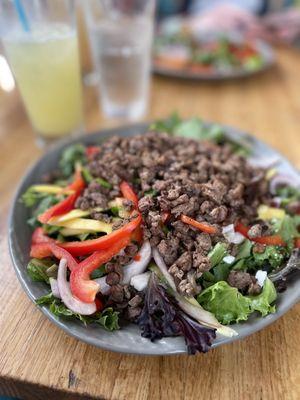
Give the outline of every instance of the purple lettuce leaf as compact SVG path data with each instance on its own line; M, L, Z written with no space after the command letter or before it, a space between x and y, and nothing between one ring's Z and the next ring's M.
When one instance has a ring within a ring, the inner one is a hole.
M148 338L152 341L170 336L184 336L189 355L198 352L207 352L210 348L213 340L216 336L215 329L204 327L181 311L178 307L175 299L170 298L166 290L158 281L156 275L152 273L146 290L143 310L137 321L137 322L142 331L141 336Z

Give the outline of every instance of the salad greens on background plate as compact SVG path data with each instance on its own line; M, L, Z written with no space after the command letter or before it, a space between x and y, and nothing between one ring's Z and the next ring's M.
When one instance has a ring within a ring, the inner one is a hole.
M109 130L62 142L43 156L25 176L17 191L10 215L9 240L11 253L17 275L27 294L54 323L73 336L90 344L113 351L142 354L169 354L205 352L211 347L243 338L275 321L299 300L300 236L300 179L298 173L285 158L257 139L229 127L203 122L198 118L183 120L174 114L167 119L148 124L141 124Z

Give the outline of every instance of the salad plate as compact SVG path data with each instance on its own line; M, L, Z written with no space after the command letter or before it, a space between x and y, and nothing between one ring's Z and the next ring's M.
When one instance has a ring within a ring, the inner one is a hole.
M34 302L49 292L45 283L32 281L27 272L26 266L30 260L29 254L31 242L32 229L26 222L31 216L30 210L26 208L20 200L28 188L41 182L45 174L56 170L63 151L72 145L78 143L88 146L93 146L109 139L116 135L123 138L139 135L148 131L150 125L145 123L101 131L77 138L73 138L62 141L52 148L26 173L17 190L11 208L9 222L9 246L16 274L24 290L30 299ZM179 336L173 337L164 337L158 340L151 341L141 335L139 327L134 324L121 322L121 329L112 332L104 329L95 324L85 324L80 321L69 318L58 317L51 312L46 305L40 305L40 309L53 323L75 338L94 346L104 349L119 352L146 355L166 355L186 353L187 349L183 338ZM282 293L278 293L276 301L276 311L262 317L252 313L246 321L229 325L237 334L230 337L218 335L211 345L214 347L237 340L241 339L262 329L275 321L285 313L300 300L299 282L300 276L299 271L294 271L287 279L286 289ZM288 176L297 181L299 177L298 171L290 164L288 160L266 144L252 136L228 126L218 126L224 131L227 138L236 143L241 143L251 150L251 158L263 166L270 162L276 162L276 169L283 175ZM211 123L205 123L204 127L211 127Z
M168 18L160 25L154 41L153 56L153 69L155 73L165 76L187 79L210 80L218 80L242 78L248 77L265 71L271 67L275 62L275 58L271 46L262 40L247 40L237 33L233 33L224 35L205 32L194 32L184 20L185 19Z

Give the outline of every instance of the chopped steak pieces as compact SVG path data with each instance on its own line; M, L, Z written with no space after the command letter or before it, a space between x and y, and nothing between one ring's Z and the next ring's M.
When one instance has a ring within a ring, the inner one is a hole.
M100 151L92 157L88 165L89 171L94 178L101 178L110 182L113 188L104 187L93 181L77 201L77 206L84 210L93 207L105 207L110 200L120 195L119 190L120 181L125 180L132 183L139 199L139 208L143 216L145 237L149 239L152 246L156 246L163 257L181 292L193 296L201 290L196 284L196 279L211 268L210 260L207 256L212 247L224 238L220 234L210 235L180 221L180 216L184 214L198 221L221 227L232 223L239 219L246 224L252 222L258 205L269 201L265 176L262 170L250 166L245 158L233 153L229 145L219 145L208 142L201 142L184 138L150 132L145 134L132 137L114 137L101 144ZM118 291L120 276L119 272L112 269L106 280L115 288L111 296L122 296ZM250 227L249 236L259 236L262 227L257 224ZM246 287L252 290L256 282L249 281ZM118 220L114 222L113 229L120 228L121 224ZM124 207L129 211L132 205L125 203ZM100 219L103 215L99 212L96 216ZM163 213L167 213L168 218L164 220ZM124 257L130 255L128 249Z

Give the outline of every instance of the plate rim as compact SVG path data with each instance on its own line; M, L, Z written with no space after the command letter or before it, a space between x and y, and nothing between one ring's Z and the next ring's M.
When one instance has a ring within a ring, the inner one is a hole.
M103 129L77 137L68 137L59 141L37 159L25 172L19 182L14 192L11 205L8 216L8 241L9 251L15 273L25 293L38 309L52 322L66 333L71 336L79 340L102 349L120 353L143 355L164 355L187 354L186 349L182 347L178 349L170 350L164 352L158 345L157 350L147 351L147 348L141 352L132 348L131 351L120 346L102 343L100 344L88 336L88 329L86 330L87 335L82 335L76 332L70 325L70 321L56 318L45 306L37 306L35 302L35 298L28 285L22 277L21 268L25 268L18 259L18 249L14 247L13 227L14 223L14 212L24 185L29 178L43 161L46 156L49 157L56 154L61 151L65 147L75 142L91 143L103 136L104 141L108 137L128 131L129 135L123 134L123 137L137 135L141 129L145 133L152 122L142 122L113 128ZM257 325L248 332L243 332L237 336L229 338L222 338L222 341L213 343L212 348L215 348L221 345L244 339L246 337L255 333L276 321L297 303L300 301L300 289L299 292L288 305L279 311L266 317L260 317ZM229 134L233 132L234 134L251 141L257 143L270 150L273 154L278 156L283 162L288 164L292 168L295 173L299 175L297 169L288 159L267 143L244 131L226 124L218 124ZM204 121L206 125L215 124L217 122ZM165 338L165 341L170 341L179 338ZM103 331L99 326L100 337ZM78 320L74 324L81 324Z

